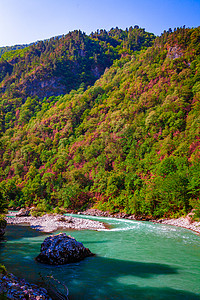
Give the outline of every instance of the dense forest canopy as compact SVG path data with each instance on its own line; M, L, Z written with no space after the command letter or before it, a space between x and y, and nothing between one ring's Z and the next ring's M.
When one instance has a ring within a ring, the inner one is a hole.
M37 43L23 49L3 53L0 62L1 97L0 102L1 119L0 124L1 132L0 196L2 202L10 207L21 207L35 205L42 211L58 206L67 209L80 210L90 206L114 212L122 211L131 214L156 218L178 216L185 214L195 207L198 216L200 209L200 122L199 118L200 106L200 28L179 28L165 31L159 38L136 26L125 30L116 28L109 31L99 30L89 36L79 31L71 32L64 36Z

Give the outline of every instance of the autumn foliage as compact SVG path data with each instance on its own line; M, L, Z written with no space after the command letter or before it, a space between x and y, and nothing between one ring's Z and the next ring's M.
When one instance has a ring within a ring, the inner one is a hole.
M152 36L136 26L128 30L113 29L108 32L102 30L88 36L80 32L74 32L59 38L42 42L17 51L4 53L1 62L1 100L0 104L1 146L0 185L1 197L10 207L38 205L39 202L51 207L57 206L75 210L85 209L88 205L115 212L123 211L127 213L157 218L184 215L193 208L200 209L200 119L200 28L179 28L165 32L159 37ZM49 87L45 82L51 82ZM28 63L24 69L26 59Z

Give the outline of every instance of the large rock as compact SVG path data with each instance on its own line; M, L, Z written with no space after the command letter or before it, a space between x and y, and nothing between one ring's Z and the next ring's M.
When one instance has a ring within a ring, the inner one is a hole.
M24 208L20 209L20 210L17 214L16 212L16 217L23 217L31 215L30 214L30 209L25 209Z
M5 219L1 216L0 217L0 237L2 237L5 233L5 231L7 223Z
M46 238L42 244L41 247L41 252L36 258L37 261L42 263L54 265L60 265L74 262L78 262L86 257L92 256L94 255L89 249L84 247L83 244L77 241L72 237L68 236L64 233L61 233L57 235L52 235Z

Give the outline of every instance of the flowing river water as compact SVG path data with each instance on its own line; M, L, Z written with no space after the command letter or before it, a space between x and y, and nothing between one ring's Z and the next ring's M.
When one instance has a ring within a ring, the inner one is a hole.
M41 279L40 275L45 276L53 275L53 277L66 285L69 290L69 299L84 299L91 300L96 299L101 300L122 299L126 300L133 299L200 299L200 236L193 232L185 229L166 225L156 224L149 222L139 222L130 220L79 216L105 222L111 226L109 230L93 231L88 230L76 231L63 231L72 236L89 248L97 256L87 258L81 262L62 266L50 266L37 263L34 259L40 251L40 247L45 237L50 235L34 230L27 226L8 226L5 238L0 243L0 262L6 266L8 270L17 276L25 278L31 282L38 283Z

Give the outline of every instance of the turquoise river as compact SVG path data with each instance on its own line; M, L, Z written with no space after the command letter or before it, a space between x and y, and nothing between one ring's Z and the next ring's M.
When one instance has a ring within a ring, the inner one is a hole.
M200 236L194 232L181 228L148 222L141 222L119 219L78 216L80 217L93 219L105 222L110 226L110 230L94 231L85 230L79 231L63 231L74 237L81 242L93 252L97 256L88 258L78 263L60 266L50 266L37 263L34 259L39 253L41 244L45 237L49 235L34 230L26 226L8 226L6 234L4 238L0 243L0 262L6 266L8 270L17 276L25 278L30 281L37 283L41 281L41 277L52 276L67 286L69 290L69 299L88 299L86 300L122 299L126 300L133 299L200 299Z

